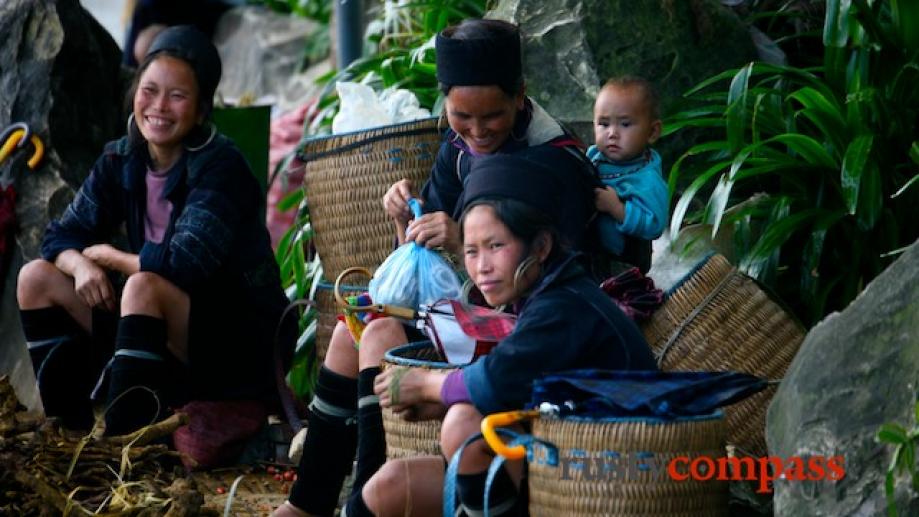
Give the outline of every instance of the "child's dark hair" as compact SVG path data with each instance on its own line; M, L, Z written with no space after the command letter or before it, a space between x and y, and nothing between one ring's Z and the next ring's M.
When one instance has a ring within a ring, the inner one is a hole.
M608 79L601 89L605 89L609 87L622 88L637 88L643 93L644 101L652 120L660 120L660 98L656 87L649 81L641 77L629 75L625 75Z
M542 234L548 234L552 242L552 247L546 261L552 263L563 251L564 246L556 226L551 217L527 204L515 199L492 197L484 197L473 201L466 206L459 220L460 232L460 241L464 238L463 224L470 211L476 206L488 206L493 209L498 219L509 228L512 234L523 241L525 248L524 258L529 255L538 237Z
M445 37L457 40L485 40L511 36L519 41L520 35L518 26L501 20L487 19L467 19L458 24L444 29L441 35ZM522 73L511 81L506 81L496 84L508 97L514 97L522 92L524 87L524 79ZM450 84L439 83L439 90L446 96L454 85Z

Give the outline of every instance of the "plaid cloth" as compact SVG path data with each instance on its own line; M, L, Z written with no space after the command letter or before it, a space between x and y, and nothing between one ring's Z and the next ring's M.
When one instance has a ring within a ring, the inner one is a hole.
M673 372L639 371L576 370L546 376L534 382L530 407L538 407L545 402L559 406L560 416L611 417L655 417L668 419L708 414L718 408L735 403L767 387L767 381L748 374L732 372Z
M639 268L633 267L601 283L600 287L620 308L626 315L634 321L642 321L648 319L663 302L664 294L662 290L655 288L653 280L640 272Z
M477 340L499 342L512 333L516 324L516 316L511 314L499 312L489 308L466 304L454 300L450 300L457 321L465 334Z

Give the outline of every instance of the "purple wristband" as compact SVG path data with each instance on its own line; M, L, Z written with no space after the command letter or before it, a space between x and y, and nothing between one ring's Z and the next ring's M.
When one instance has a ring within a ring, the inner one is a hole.
M448 374L442 385L440 396L442 402L445 406L449 407L456 403L471 402L471 398L464 382L462 370L455 370Z

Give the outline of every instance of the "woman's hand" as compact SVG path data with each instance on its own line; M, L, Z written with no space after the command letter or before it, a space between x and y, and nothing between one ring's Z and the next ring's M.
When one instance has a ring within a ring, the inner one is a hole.
M411 407L424 403L440 403L440 390L446 375L436 372L401 366L394 366L387 369L376 377L374 383L374 391L379 398L381 407L391 407L395 412L400 413L407 410Z
M90 260L84 260L76 263L72 271L74 280L74 288L77 295L90 307L103 309L114 312L116 308L114 291L110 281L104 269Z
M106 269L120 272L126 275L130 275L139 271L139 259L138 255L123 252L108 244L97 244L86 248L82 251L83 256L87 258L100 267Z
M439 246L456 255L460 252L459 226L446 212L435 212L424 215L420 218L412 221L409 225L406 232L406 241L413 241L430 249Z
M412 214L408 204L408 200L413 197L412 191L413 187L411 181L407 179L402 179L391 186L383 198L383 207L386 212L400 227L404 228L412 218Z

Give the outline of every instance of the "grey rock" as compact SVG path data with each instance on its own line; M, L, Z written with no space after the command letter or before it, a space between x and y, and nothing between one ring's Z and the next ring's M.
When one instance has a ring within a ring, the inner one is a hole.
M124 132L123 99L127 84L120 65L120 50L109 34L82 8L77 0L4 0L0 5L0 109L0 129L15 121L24 121L41 137L46 147L45 160L36 171L26 173L25 156L22 152L0 165L0 172L12 173L17 179L18 199L16 213L19 224L10 268L0 273L3 279L2 302L0 306L0 373L11 373L20 398L31 408L37 405L30 365L22 339L15 298L15 281L20 265L38 256L44 229L49 221L59 216L86 176L107 141Z
M879 276L842 312L831 314L809 332L769 408L767 419L767 441L771 455L781 457L817 455L844 456L846 475L841 481L800 482L776 481L775 500L776 515L818 515L835 516L880 515L885 513L884 477L894 449L875 441L875 434L882 423L895 422L907 428L914 426L913 412L919 379L919 269L919 244L914 243L904 254ZM896 485L896 499L900 515L919 515L919 497L909 489L909 479L899 476Z
M240 6L232 9L222 16L215 31L214 40L224 65L221 83L218 88L218 93L227 99L236 99L247 94L259 98L270 94L284 108L301 102L316 90L304 91L303 84L296 80L304 59L304 50L309 37L320 28L316 22L301 17L278 14L262 6Z
M527 90L548 112L564 121L585 141L594 141L590 125L593 103L600 86L609 77L626 74L642 76L654 82L660 90L664 112L673 106L682 93L707 78L733 66L740 66L756 58L756 52L748 30L732 11L715 0L663 0L651 1L613 0L547 0L543 1L501 0L486 17L506 20L518 24L524 37L524 72L528 82Z

